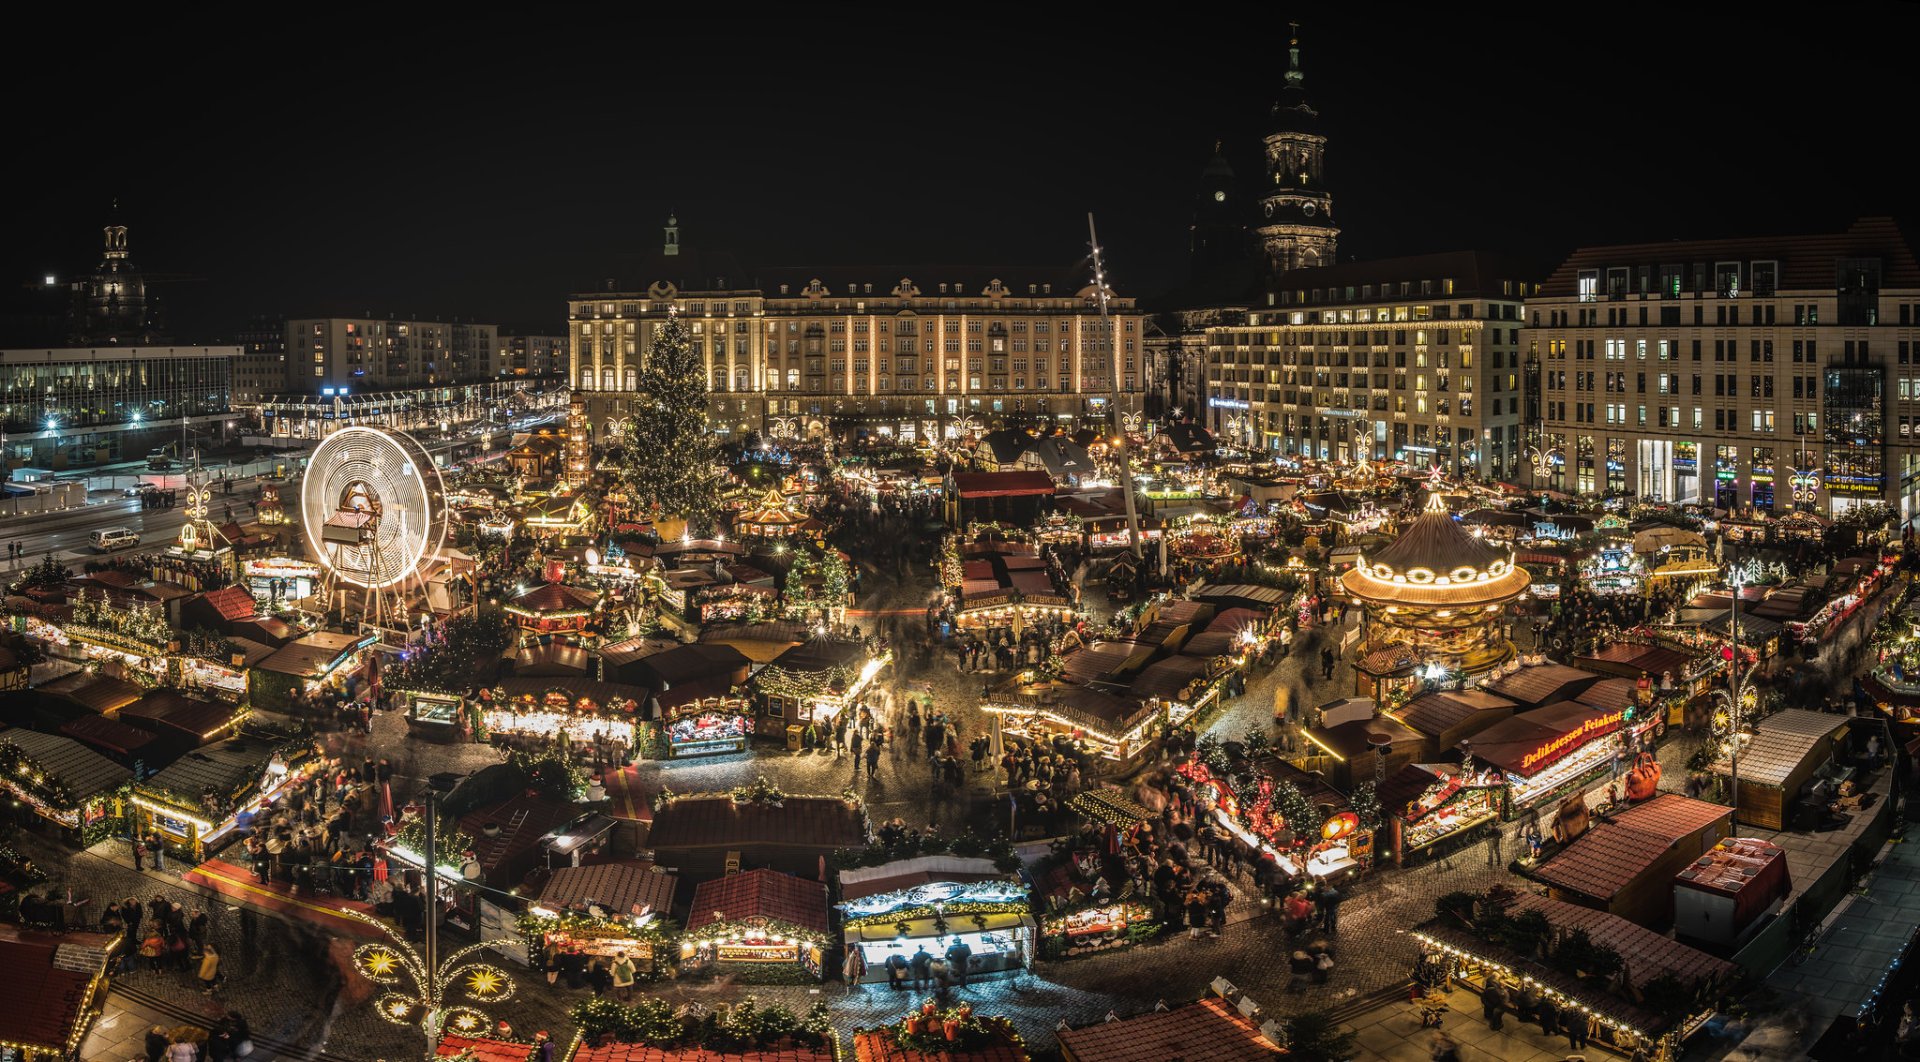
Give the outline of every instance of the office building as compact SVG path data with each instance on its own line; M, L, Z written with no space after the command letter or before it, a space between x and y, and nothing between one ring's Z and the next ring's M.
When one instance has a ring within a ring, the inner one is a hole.
M1538 469L1546 486L1570 493L1641 497L1768 514L1798 508L1836 515L1861 502L1888 502L1909 522L1915 505L1920 404L1920 271L1910 245L1889 218L1865 218L1837 233L1581 248L1560 265L1526 306L1525 346L1539 381Z
M566 383L568 372L568 338L564 335L531 335L502 333L497 338L493 375L498 378L512 378L532 381L549 380L562 384Z
M234 428L229 413L230 363L241 352L238 346L116 346L91 348L0 349L0 417L4 422L5 465L60 469L141 459L153 449L166 448L179 457L184 419L189 443L225 440Z

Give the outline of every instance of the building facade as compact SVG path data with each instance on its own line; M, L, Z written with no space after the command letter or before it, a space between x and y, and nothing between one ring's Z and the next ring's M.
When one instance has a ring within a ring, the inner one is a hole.
M67 342L70 347L141 346L165 342L159 328L156 307L147 289L147 282L130 257L128 227L112 223L104 228L104 256L91 275L74 280L69 286L71 298Z
M363 318L303 318L286 322L287 393L326 394L329 387L335 390L388 392L484 382L493 378L498 352L496 327L490 324Z
M569 363L568 338L564 335L512 335L502 334L498 336L493 376L533 380L551 379L563 383L567 380Z
M1207 328L1208 395L1206 424L1223 444L1300 461L1400 460L1416 468L1437 465L1454 475L1501 481L1516 474L1522 449L1523 373L1520 354L1523 299L1532 289L1523 269L1480 252L1461 252L1297 270L1278 276L1264 306L1248 311L1243 322Z
M229 429L230 363L241 352L238 346L174 347L119 347L0 350L0 417L3 421L6 465L59 468L141 459L153 448L176 447L182 436L183 419L191 436L224 438Z
M286 347L286 321L282 318L271 316L258 316L248 320L235 335L242 352L232 363L232 402L236 409L246 409L256 406L267 397L285 392L289 386Z
M1103 320L1092 286L974 269L769 269L752 279L727 257L691 254L670 218L664 248L640 283L571 296L569 303L571 382L587 398L589 418L597 427L630 415L639 398L637 383L656 329L672 309L686 323L707 370L713 428L729 435L756 432L782 437L873 435L920 441L1009 424L1103 425L1112 422L1112 388L1123 412L1140 408L1143 320L1130 298L1109 295L1110 318Z
M1840 233L1584 248L1570 256L1527 303L1526 349L1540 381L1540 423L1534 447L1540 484L1570 493L1616 495L1707 505L1727 511L1808 509L1836 515L1862 502L1886 502L1910 523L1916 503L1920 421L1920 271L1911 248L1891 219L1868 217Z

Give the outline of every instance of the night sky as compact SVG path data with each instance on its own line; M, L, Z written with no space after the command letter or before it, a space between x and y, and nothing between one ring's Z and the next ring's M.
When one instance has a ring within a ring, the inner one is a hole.
M763 23L719 10L701 24L598 26L467 25L435 34L383 29L350 37L277 30L231 45L128 27L119 46L52 32L20 54L8 119L14 205L0 221L10 311L42 275L90 268L115 197L142 269L170 278L160 290L179 339L217 341L250 314L382 313L491 320L523 330L559 331L567 296L658 246L663 215L677 210L685 243L726 248L751 265L874 264L877 271L907 264L1008 265L1009 277L1065 274L1084 252L1086 210L1096 211L1120 292L1148 296L1182 281L1194 182L1218 138L1248 178L1285 65L1286 16L1123 22L1091 31L999 7L885 7L866 20ZM1336 16L1300 10L1308 96L1323 114L1343 259L1485 247L1551 264L1578 244L1838 228L1860 213L1893 213L1915 234L1912 52L1920 11L1910 6L1826 7L1831 23L1790 24L1755 12L1582 8L1576 22L1468 21L1444 12L1355 4ZM992 9L990 29L958 23Z

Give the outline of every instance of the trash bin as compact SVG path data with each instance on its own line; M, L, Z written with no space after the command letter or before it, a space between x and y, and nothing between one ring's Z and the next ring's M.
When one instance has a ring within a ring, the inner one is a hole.
M788 751L797 752L801 750L802 742L803 726L799 724L788 724L785 728L786 747Z

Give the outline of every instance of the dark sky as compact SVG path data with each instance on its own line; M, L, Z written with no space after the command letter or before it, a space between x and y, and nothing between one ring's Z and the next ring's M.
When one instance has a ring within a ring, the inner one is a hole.
M176 277L161 288L180 339L215 340L249 314L379 313L477 318L544 332L561 328L565 294L617 270L618 253L656 249L663 215L678 210L685 241L728 247L746 264L1034 264L1064 272L1084 253L1086 210L1097 212L1117 289L1148 295L1181 282L1193 184L1217 137L1250 168L1285 66L1286 18L1301 18L1308 96L1323 114L1343 259L1483 247L1552 263L1578 244L1832 228L1861 213L1893 213L1915 231L1913 46L1920 10L1899 4L1823 8L1830 21L1793 23L1742 10L1576 8L1576 19L1473 21L1454 13L1374 4L1311 12L1125 20L1120 6L1094 9L1097 30L995 8L991 26L967 29L973 5L882 7L859 19L756 23L748 12L722 8L698 23L463 24L458 27L270 30L242 43L136 26L101 44L84 25L45 34L16 67L8 120L14 205L0 220L10 304L44 273L90 269L114 197L144 271Z

